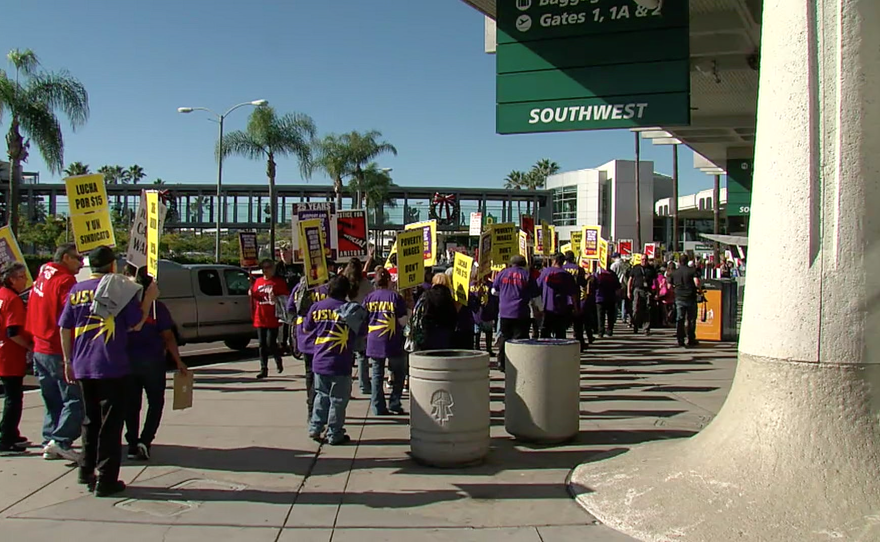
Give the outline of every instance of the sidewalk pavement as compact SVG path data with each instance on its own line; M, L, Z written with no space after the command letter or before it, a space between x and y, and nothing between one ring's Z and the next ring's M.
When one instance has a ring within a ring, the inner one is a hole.
M124 462L122 477L131 487L118 499L96 499L76 484L76 471L63 462L42 460L35 447L31 456L0 459L0 540L39 541L56 539L125 542L209 540L261 542L492 541L503 538L516 542L611 542L633 540L596 522L568 496L566 477L576 464L626 452L631 446L650 440L691 436L707 424L721 407L735 370L735 344L705 344L694 350L679 349L667 329L647 338L622 331L617 336L598 341L582 359L581 431L574 443L546 448L515 443L504 431L502 374L492 370L492 453L484 465L468 469L442 470L418 466L408 456L408 417L372 417L368 401L356 389L348 410L347 428L354 441L344 447L320 446L306 436L303 366L289 358L286 373L255 381L257 360L197 368L194 409L171 411L170 382L164 419L149 463ZM27 394L22 432L38 442L43 408L38 392Z

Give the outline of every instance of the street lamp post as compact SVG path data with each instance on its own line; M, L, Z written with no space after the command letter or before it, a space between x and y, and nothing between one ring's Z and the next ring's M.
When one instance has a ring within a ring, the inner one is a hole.
M247 105L258 107L267 105L269 101L260 99L248 102L243 102L232 107L221 115L207 108L201 107L179 107L177 111L184 114L192 113L194 111L204 111L209 113L214 116L219 126L218 153L218 171L216 196L217 200L216 217L215 248L215 263L220 263L221 241L222 203L222 184L223 150L224 120L230 113L239 108Z

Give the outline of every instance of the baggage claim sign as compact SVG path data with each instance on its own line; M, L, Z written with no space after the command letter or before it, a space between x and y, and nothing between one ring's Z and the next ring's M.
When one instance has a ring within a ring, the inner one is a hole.
M690 124L690 90L688 1L668 0L653 10L639 5L633 0L497 0L496 102L496 132L504 134L681 125Z

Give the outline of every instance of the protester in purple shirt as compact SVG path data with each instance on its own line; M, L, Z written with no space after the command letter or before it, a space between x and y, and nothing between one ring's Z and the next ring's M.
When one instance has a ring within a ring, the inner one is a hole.
M165 402L166 380L166 352L181 374L187 374L187 369L180 356L175 331L175 325L168 309L163 302L157 301L149 310L142 328L129 334L128 351L131 368L130 388L125 423L126 429L125 438L128 445L128 459L144 461L149 460L151 455L151 447L160 424ZM146 272L145 267L138 270L131 266L127 266L127 274L138 284L143 287L148 287L154 281ZM140 423L143 394L147 396L147 409L142 430Z
M68 381L78 380L82 390L85 418L83 422L83 456L78 481L100 496L113 495L125 490L125 484L118 479L121 456L121 444L130 369L127 351L129 330L140 329L145 319L144 315L159 295L154 282L144 293L143 302L138 297L139 288L121 275L112 276L116 270L116 256L112 249L100 246L89 254L89 262L93 273L92 278L74 285L59 320L64 358L65 375ZM107 289L114 306L123 307L118 311L93 305L99 285L104 279L118 287ZM103 316L92 312L100 309Z
M494 353L492 347L494 340L494 334L498 317L498 296L492 293L492 283L488 276L482 286L474 285L472 291L477 298L478 302L474 310L474 315L476 332L474 346L474 350L480 350L481 335L485 335L486 350L490 357L494 357Z
M287 303L287 310L289 314L296 314L293 336L296 340L295 351L302 353L306 383L307 421L311 419L315 396L314 373L312 368L313 360L313 344L310 343L308 335L303 329L304 319L312 305L327 298L328 288L327 283L308 291L303 295L309 297L302 303L303 309L297 308L297 300L301 298L298 294L300 289L308 287L304 277L293 289Z
M587 279L584 269L576 263L575 255L573 251L567 251L565 254L565 263L562 268L568 273L574 277L579 295L575 295L573 302L582 309L584 305L589 304L589 300L584 298L587 293ZM582 352L586 350L587 344L587 339L590 343L594 342L593 330L591 318L588 321L588 315L595 314L595 310L589 313L583 310L574 312L572 319L575 335L580 344ZM585 331L587 336L585 340Z
M407 318L407 309L404 299L396 292L390 289L391 283L391 275L387 270L380 266L375 269L375 290L367 295L362 303L369 315L366 354L370 358L371 368L371 404L374 415L405 414L401 401L406 374L406 357L403 346L403 331ZM386 361L392 374L392 390L387 405L383 385Z
M500 329L503 340L527 339L531 322L529 305L530 301L538 295L538 289L527 268L527 261L522 255L514 255L510 261L510 266L498 273L493 282L493 290L499 298L499 307ZM499 350L498 360L499 370L505 371L505 352L503 341Z
M327 298L312 305L302 327L312 348L313 356L312 367L315 374L315 386L316 396L309 431L309 437L317 441L322 441L325 427L327 427L327 439L330 445L344 444L352 440L345 432L344 426L346 409L351 394L353 361L353 341L357 332L349 328L339 311L347 302L350 286L348 279L341 274L330 280Z
M577 284L574 277L563 269L565 258L562 254L557 254L554 258L554 265L543 269L537 281L542 293L542 299L544 318L541 334L542 338L551 338L564 339L573 315L578 311L578 306L574 303L578 296Z
M606 268L600 270L596 277L595 284L596 302L598 314L598 325L600 338L606 333L612 337L614 324L617 318L618 294L622 287L617 274L609 270L606 264Z

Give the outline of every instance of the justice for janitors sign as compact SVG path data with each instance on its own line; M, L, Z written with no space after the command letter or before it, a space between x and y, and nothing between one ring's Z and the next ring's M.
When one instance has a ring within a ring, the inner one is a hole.
M685 1L669 1L654 10L638 6L634 0L498 0L498 44L496 57L497 79L497 132L503 134L668 125L686 125L690 123L688 5Z

